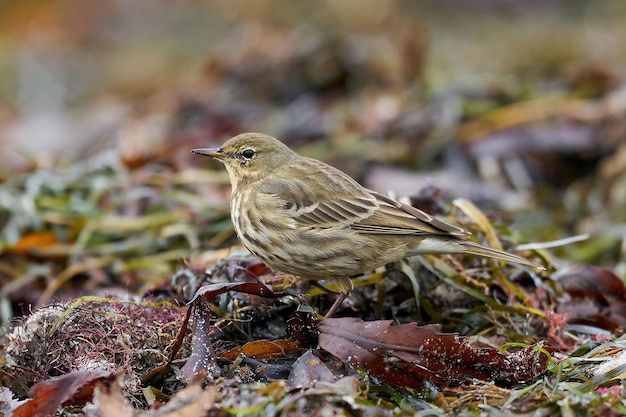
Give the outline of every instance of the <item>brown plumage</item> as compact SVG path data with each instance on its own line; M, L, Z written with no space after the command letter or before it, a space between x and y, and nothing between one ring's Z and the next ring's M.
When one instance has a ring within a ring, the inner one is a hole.
M342 171L317 160L300 156L275 138L259 133L244 133L229 140L218 149L195 149L191 152L212 157L224 164L229 174L232 186L231 215L238 236L247 249L274 269L312 280L329 279L338 281L342 296L330 310L330 315L352 289L350 276L375 269L387 263L418 254L438 254L469 253L536 267L533 263L519 256L479 245L467 240L467 231L437 219L422 211L365 188Z

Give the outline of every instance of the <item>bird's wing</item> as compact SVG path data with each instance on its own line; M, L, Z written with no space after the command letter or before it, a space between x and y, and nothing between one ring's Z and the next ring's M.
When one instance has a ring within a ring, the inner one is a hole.
M350 226L361 233L366 233L396 235L446 235L463 239L468 233L461 228L442 221L418 209L396 201L390 198L370 190L370 194L375 198L377 208L371 216L360 221Z
M278 201L282 215L287 215L295 223L295 227L320 228L349 227L355 231L366 234L409 235L450 235L461 239L467 234L464 230L439 220L418 209L400 203L392 199L366 189L340 170L326 168L321 175L319 170L313 170L306 178L306 182L295 177L289 178L266 180L259 187L260 195L271 196Z
M276 208L281 211L280 215L286 215L296 223L297 227L331 228L344 226L346 227L372 216L378 207L374 197L366 194L349 196L340 182L346 178L335 178L319 183L309 178L305 181L294 178L265 180L259 187L260 200L270 198L274 200Z

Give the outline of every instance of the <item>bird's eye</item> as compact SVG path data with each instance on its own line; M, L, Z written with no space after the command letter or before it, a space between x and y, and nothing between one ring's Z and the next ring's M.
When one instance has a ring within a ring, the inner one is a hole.
M255 155L255 151L251 149L247 149L242 152L242 156L247 159L251 159Z

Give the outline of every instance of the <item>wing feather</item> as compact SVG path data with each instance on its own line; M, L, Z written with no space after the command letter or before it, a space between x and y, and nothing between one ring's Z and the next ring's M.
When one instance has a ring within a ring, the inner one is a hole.
M405 235L423 236L436 235L446 235L462 239L468 234L462 229L439 220L424 212L367 189L342 172L334 169L325 169L326 175L319 175L318 161L310 160L311 164L304 164L311 168L311 172L301 172L307 179L307 183L296 178L267 180L260 185L259 193L270 195L278 201L277 209L294 221L297 227L312 228L330 228L349 227L356 232L366 234ZM293 169L303 169L307 167L301 166Z
M393 235L415 235L419 236L440 235L451 235L458 238L463 238L468 234L463 229L439 220L432 216L416 208L403 204L392 199L372 191L371 194L375 197L379 207L373 215L356 224L352 225L352 228L363 233L373 233Z

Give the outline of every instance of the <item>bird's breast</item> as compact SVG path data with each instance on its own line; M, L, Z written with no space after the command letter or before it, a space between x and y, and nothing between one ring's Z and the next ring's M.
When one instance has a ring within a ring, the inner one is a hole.
M326 279L335 276L348 276L373 269L389 261L398 259L407 252L404 246L374 241L371 236L358 233L346 225L337 224L332 227L319 227L298 225L293 207L286 207L284 201L277 198L275 202L265 194L258 194L242 192L235 192L232 197L231 215L236 232L243 245L258 258L276 270L297 275L311 279Z

